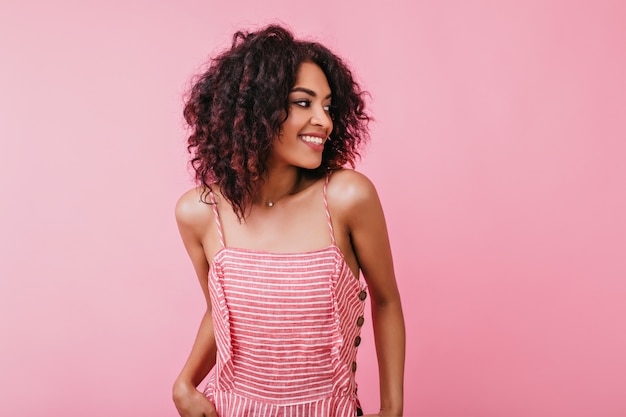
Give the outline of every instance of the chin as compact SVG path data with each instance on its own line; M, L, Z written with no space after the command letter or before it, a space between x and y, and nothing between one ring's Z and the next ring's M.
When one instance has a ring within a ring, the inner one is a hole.
M300 168L310 170L314 170L320 167L322 162L321 159L316 161L311 161L307 163L302 163L298 165Z

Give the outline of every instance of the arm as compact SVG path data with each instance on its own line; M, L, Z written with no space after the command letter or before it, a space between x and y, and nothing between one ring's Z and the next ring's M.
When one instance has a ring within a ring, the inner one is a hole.
M202 243L208 225L212 219L210 208L208 212L204 204L198 202L197 193L194 189L182 196L176 207L176 218L181 237L194 267L207 304L207 309L201 321L196 338L189 356L173 387L173 399L180 416L189 417L215 416L215 410L210 401L200 392L196 388L206 376L215 363L216 347L211 312L211 304L208 286L208 276L209 266Z
M372 317L380 380L380 416L401 416L403 411L403 389L405 350L405 329L400 297L396 283L390 246L382 207L374 186L366 177L353 171L344 171L339 173L342 177L339 185L341 189L341 220L350 238L350 243L359 266L368 284L371 299Z

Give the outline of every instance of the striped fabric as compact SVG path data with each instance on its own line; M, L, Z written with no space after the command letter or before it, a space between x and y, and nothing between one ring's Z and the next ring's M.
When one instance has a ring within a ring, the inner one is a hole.
M234 248L225 246L215 255L209 273L209 278L215 334L218 351L216 365L210 376L205 393L214 404L220 417L292 417L355 417L358 404L355 379L357 346L360 342L360 329L362 325L366 285L352 274L335 242L329 213L326 209L331 237L331 245L327 248L301 253L274 253ZM214 206L220 239L223 245L223 236L217 210ZM327 176L323 196L326 205Z

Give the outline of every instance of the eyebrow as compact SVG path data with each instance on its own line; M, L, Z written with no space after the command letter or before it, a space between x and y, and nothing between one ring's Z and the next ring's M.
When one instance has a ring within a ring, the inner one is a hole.
M289 91L292 92L303 92L311 96L316 97L317 95L314 91L303 87L294 87L294 88ZM326 96L326 100L327 99L332 97L332 93Z

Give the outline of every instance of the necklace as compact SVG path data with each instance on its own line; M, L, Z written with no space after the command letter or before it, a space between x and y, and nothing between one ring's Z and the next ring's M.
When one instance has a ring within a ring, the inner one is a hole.
M287 196L292 194L292 192L290 192L273 201L269 201L264 204L269 208L273 207L279 201L283 198Z
M275 206L280 200L287 196L295 194L300 185L300 177L299 175L292 189L278 198L272 201L271 200L266 202L265 205L266 207L271 208Z

